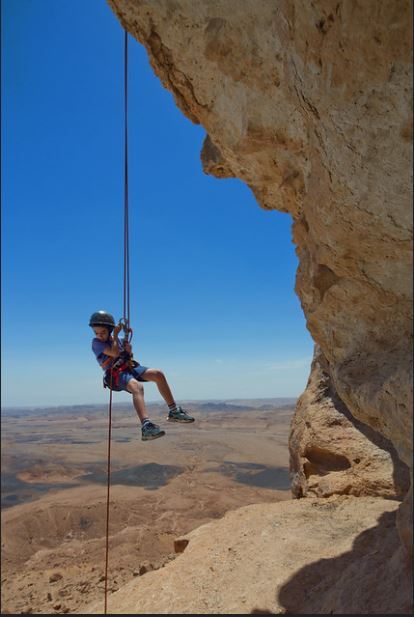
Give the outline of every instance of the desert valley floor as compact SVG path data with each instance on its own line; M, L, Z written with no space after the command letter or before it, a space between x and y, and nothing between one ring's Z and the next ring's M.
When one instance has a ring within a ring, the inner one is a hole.
M116 404L113 411L108 589L112 593L134 577L144 576L147 570L160 568L175 557L174 542L181 535L242 505L290 499L289 458L287 445L290 423L294 409L294 399L261 399L253 400L190 402L184 406L197 418L194 424L184 425L166 422L164 406L149 404L151 418L166 430L166 436L154 441L142 442L135 412L128 404ZM104 598L106 502L107 409L101 405L23 410L3 410L2 419L2 613L70 613L78 610L95 599Z

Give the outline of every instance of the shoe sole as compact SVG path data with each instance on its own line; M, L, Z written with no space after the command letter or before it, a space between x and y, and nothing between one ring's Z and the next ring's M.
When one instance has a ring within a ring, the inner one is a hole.
M149 436L145 436L147 437L142 436L142 439L143 441L152 440L159 438L165 435L166 433L163 431L159 433L160 434Z
M186 423L190 423L194 422L194 419L185 419L171 418L167 416L167 421L170 422Z

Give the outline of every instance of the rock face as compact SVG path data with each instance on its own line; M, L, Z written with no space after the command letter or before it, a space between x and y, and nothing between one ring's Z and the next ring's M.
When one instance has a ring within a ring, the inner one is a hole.
M296 494L328 495L337 492L384 495L404 492L404 482L398 469L391 473L391 451L381 450L389 439L403 463L412 464L412 428L411 179L412 160L411 57L411 0L279 0L275 3L268 0L108 0L124 27L146 47L152 67L188 118L204 126L208 132L201 156L205 171L219 177L238 177L248 184L262 207L291 213L293 220L293 236L299 259L296 287L312 337L316 341L318 358L307 391L301 399L291 439ZM411 502L408 496L398 514L398 530L407 547L411 547ZM325 397L321 381L329 382L329 397ZM323 431L319 442L311 437L311 431ZM329 456L320 444L330 441ZM378 435L369 437L365 425Z
M292 500L273 504L255 504L227 513L222 519L203 525L186 536L188 544L183 553L165 567L130 582L108 597L108 612L112 614L239 614L259 613L324 614L337 613L341 614L410 613L411 591L401 559L394 559L400 543L395 527L396 502L379 498L341 496L325 499ZM82 610L83 614L102 613L103 600Z
M338 398L332 388L326 361L317 346L307 387L298 402L294 419L292 423L289 444L293 476L292 487L293 494L298 498L308 496L327 497L335 494L368 495L402 499L407 493L410 483L408 467L400 461L394 448L389 441L372 429L355 419L343 403Z

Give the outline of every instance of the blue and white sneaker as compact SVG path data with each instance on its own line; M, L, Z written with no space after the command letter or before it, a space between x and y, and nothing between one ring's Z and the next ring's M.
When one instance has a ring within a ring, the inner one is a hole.
M168 422L173 422L190 423L195 421L195 419L191 416L183 409L180 407L178 405L175 411L170 411L167 417Z
M146 441L147 440L151 440L156 439L165 435L165 431L161 430L159 426L155 424L150 421L146 421L141 428L142 432L142 440Z

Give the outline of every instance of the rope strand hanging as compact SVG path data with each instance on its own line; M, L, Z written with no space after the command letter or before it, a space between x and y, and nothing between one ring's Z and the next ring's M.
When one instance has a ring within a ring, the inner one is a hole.
M129 269L129 214L128 191L128 93L128 35L125 29L124 46L124 266L123 289L123 318L125 335L126 339L132 334L130 327L130 292ZM110 495L111 465L111 442L112 420L112 370L111 368L110 379L110 393L108 415L108 439L107 462L107 490L106 513L106 538L105 561L105 583L104 614L107 614L108 571L109 557L109 517Z
M126 327L130 328L130 292L129 269L129 221L128 166L128 38L127 31L125 31L124 56L124 292L123 315Z
M109 542L109 516L110 494L110 471L111 449L111 439L112 417L112 371L111 369L110 378L110 388L109 411L108 436L107 465L107 492L106 515L106 540L105 563L105 579L104 602L104 614L107 614L107 601L108 579Z

